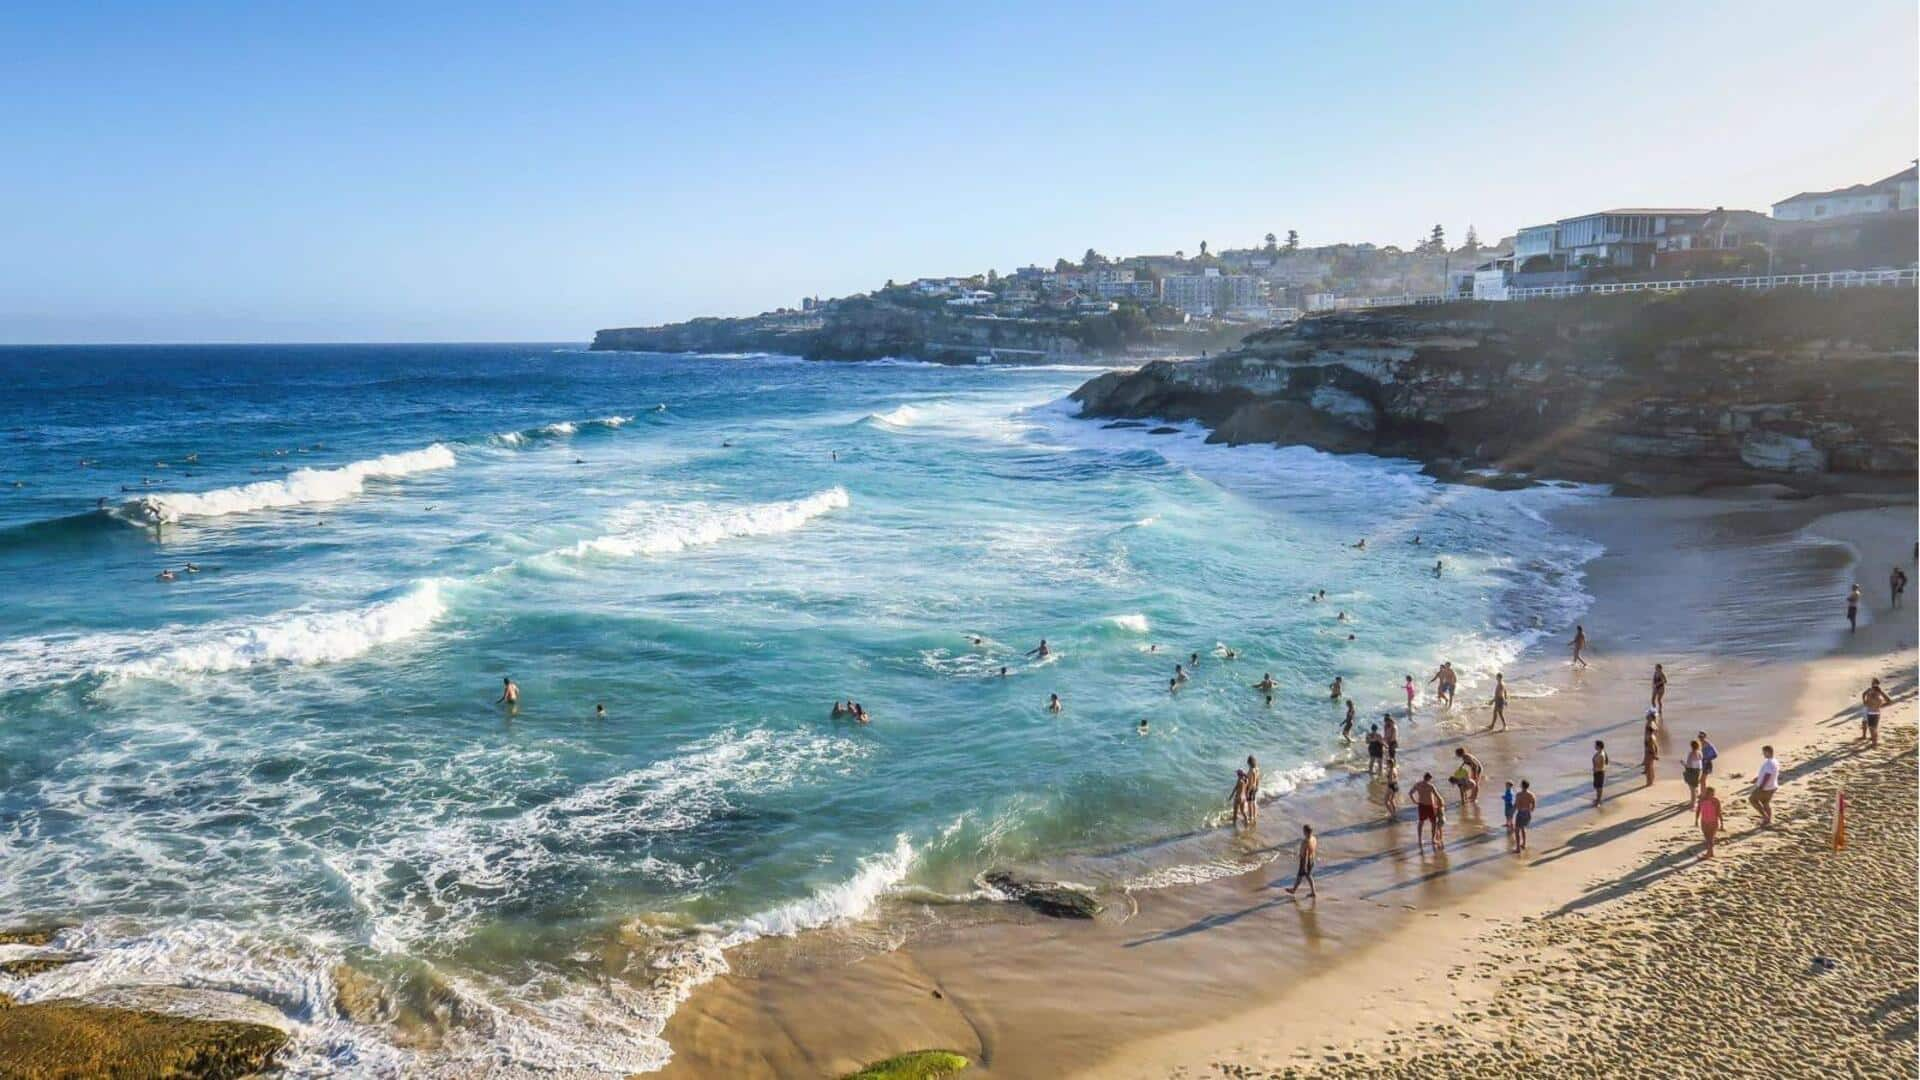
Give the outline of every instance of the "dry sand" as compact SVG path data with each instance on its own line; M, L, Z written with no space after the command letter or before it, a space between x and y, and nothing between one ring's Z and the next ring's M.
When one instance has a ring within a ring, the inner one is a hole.
M1883 748L1855 757L1845 743L1867 675L1884 673L1903 700L1913 693L1912 611L1887 612L1885 574L1894 561L1912 570L1913 508L1834 498L1791 502L1749 493L1722 499L1606 500L1568 512L1563 524L1601 539L1609 553L1588 567L1595 668L1573 673L1559 656L1534 657L1508 671L1510 681L1544 695L1515 701L1512 733L1483 735L1484 710L1421 718L1402 739L1407 769L1442 771L1454 745L1471 745L1492 779L1480 813L1453 811L1445 855L1416 854L1411 820L1386 821L1361 775L1271 805L1253 833L1207 832L1141 855L1144 861L1218 868L1215 881L1110 896L1112 911L1090 925L968 909L907 915L876 946L871 926L766 943L734 957L736 972L695 994L664 1032L677 1053L667 1076L830 1076L905 1050L944 1046L976 1058L982 1077L1266 1075L1288 1069L1374 1075L1400 1068L1496 1075L1525 1068L1565 1075L1615 1075L1637 1054L1681 1076L1805 1071L1834 1059L1834 1073L1913 1076L1914 921L1911 704L1890 713ZM1721 861L1700 866L1677 759L1697 728L1715 733L1730 838ZM1672 675L1664 769L1647 789L1636 766L1647 673L1658 658ZM1778 832L1755 836L1751 811L1734 797L1771 738L1788 768ZM1497 801L1500 781L1524 775L1542 795L1529 855L1508 854ZM1323 835L1319 900L1286 897L1299 821L1315 821ZM1855 848L1820 859L1826 784L1843 782L1855 793ZM1605 804L1592 808L1586 761L1594 737L1609 739L1616 763ZM1850 637L1841 618L1847 568L1858 559L1871 621ZM1511 1046L1521 1024L1536 1030L1532 1051ZM1814 954L1840 961L1831 973L1809 974Z

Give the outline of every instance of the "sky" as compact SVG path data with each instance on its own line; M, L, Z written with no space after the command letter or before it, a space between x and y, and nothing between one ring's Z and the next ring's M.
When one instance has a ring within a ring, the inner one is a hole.
M1593 5L1252 3L844 4L85 4L19 0L0 21L0 342L585 341L598 328L759 311L903 280L1079 257L1245 246L1296 228L1304 245L1360 240L1412 247L1436 223L1490 241L1527 225L1617 205L1759 208L1793 193L1879 179L1916 158L1920 32L1913 0L1864 0L1838 5L1624 1Z

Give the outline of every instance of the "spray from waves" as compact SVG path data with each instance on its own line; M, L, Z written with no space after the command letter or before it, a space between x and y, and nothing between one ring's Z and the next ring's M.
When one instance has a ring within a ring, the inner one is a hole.
M430 579L416 583L400 595L359 608L341 611L285 614L260 622L219 624L193 629L175 627L143 632L24 638L0 642L0 682L28 685L49 680L69 680L89 675L165 679L273 664L300 666L340 662L420 633L446 613L442 582Z
M330 469L301 468L278 480L263 481L197 493L159 493L130 500L121 507L122 514L143 524L172 523L188 517L206 518L310 504L329 503L359 496L369 480L392 480L419 473L451 468L457 463L453 453L446 445L437 443L422 449L385 455Z
M730 539L776 535L797 530L815 518L850 505L849 493L837 486L797 500L730 507L699 503L635 503L616 516L616 531L547 553L546 557L579 559L594 556L619 558L665 555Z
M499 433L489 436L486 441L492 445L515 448L537 441L572 437L585 429L615 430L631 422L632 416L610 415L604 417L578 421L561 421L526 429Z
M1118 628L1135 634L1145 634L1150 632L1150 624L1146 615L1138 613L1108 615L1104 621Z

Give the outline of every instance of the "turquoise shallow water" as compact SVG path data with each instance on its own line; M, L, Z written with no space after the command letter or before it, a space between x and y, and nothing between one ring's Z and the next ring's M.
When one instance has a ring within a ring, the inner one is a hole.
M721 967L728 945L859 916L891 891L967 896L982 869L1143 842L1212 822L1239 757L1260 753L1271 791L1309 782L1344 762L1326 681L1342 674L1364 717L1401 700L1398 681L1445 658L1480 679L1543 633L1560 634L1582 605L1578 568L1595 550L1550 528L1539 511L1574 492L1495 493L1435 486L1407 464L1289 449L1207 447L1196 433L1158 434L1075 419L1063 398L1090 370L810 364L782 357L664 357L519 346L0 349L0 798L0 918L69 917L92 961L0 987L30 999L130 981L182 981L252 993L296 1022L295 1073L446 1070L617 1075L664 1061L658 1029L680 995ZM442 1045L423 1051L334 1009L331 964L344 957L385 972L430 970L458 1002ZM631 970L611 970L587 943L639 933L650 943ZM876 718L865 728L828 718L830 702L852 696ZM507 673L525 696L514 717L492 704ZM1198 652L1192 682L1169 694L1172 664ZM1271 707L1248 686L1270 670L1283 686ZM1054 652L1044 663L1023 655L1044 636Z

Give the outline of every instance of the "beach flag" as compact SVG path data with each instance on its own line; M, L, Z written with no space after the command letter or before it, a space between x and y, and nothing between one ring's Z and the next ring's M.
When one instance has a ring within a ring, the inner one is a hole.
M1833 849L1837 851L1846 848L1846 827L1845 822L1847 806L1847 800L1843 790L1837 793L1834 816Z

